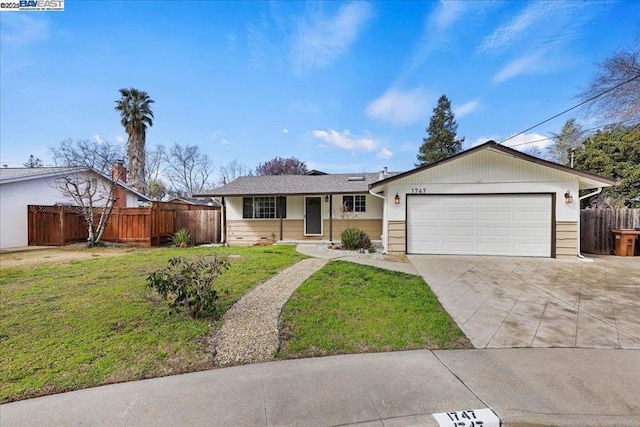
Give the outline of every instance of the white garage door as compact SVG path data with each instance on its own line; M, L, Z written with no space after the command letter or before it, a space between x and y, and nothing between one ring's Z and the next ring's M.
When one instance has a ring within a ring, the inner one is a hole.
M534 256L551 257L551 195L419 195L407 197L407 254L455 254L478 255Z

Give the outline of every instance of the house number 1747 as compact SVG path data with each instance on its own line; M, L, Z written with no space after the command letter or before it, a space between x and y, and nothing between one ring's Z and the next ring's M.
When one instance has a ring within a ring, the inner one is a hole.
M422 187L424 188L411 188L411 192L414 194L425 194L426 192L426 188Z

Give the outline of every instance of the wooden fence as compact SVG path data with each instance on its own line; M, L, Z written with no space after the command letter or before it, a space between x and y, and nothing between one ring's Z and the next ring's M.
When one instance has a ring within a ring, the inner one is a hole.
M195 244L212 243L220 243L220 210L207 206L174 203L154 202L150 208L114 208L101 240L143 246L157 246L169 242L173 234L180 228L187 228ZM28 245L47 245L62 246L69 243L86 241L88 235L87 226L80 208L71 206L48 206L28 205ZM96 216L101 213L101 209L96 209Z
M582 209L580 215L580 226L581 224L580 237L581 251L585 253L600 254L612 254L615 249L615 240L611 230L614 229L627 229L640 228L640 209Z

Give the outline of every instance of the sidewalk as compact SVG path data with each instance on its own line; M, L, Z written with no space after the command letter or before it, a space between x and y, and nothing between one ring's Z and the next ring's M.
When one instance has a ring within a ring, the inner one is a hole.
M640 350L555 349L492 349L488 350L422 350L402 352L348 355L262 363L106 386L6 404L0 407L0 426L60 426L83 425L122 426L322 426L437 426L432 413L490 407L499 417L503 426L524 425L584 425L637 426L640 418Z

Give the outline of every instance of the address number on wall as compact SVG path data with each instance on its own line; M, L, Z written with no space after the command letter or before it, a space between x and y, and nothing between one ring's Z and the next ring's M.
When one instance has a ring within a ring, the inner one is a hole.
M423 194L427 193L427 192L426 188L422 187L423 188L411 188L411 192L414 194Z

